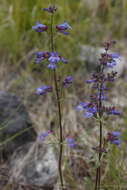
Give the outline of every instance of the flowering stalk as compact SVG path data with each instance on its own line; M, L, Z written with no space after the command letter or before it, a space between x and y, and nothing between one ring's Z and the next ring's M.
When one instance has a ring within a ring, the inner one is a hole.
M108 107L110 106L105 106L103 102L107 100L107 96L105 95L108 89L106 86L107 82L111 82L110 83L114 81L117 74L118 73L113 71L105 73L107 72L104 71L109 68L113 68L117 63L117 59L119 58L119 54L117 53L110 54L112 53L107 52L114 43L114 41L110 42L107 42L104 44L105 52L101 54L101 56L99 60L99 65L96 72L92 74L92 75L91 79L86 81L88 84L92 84L93 93L90 96L90 101L88 102L81 102L77 107L78 111L86 110L84 116L87 118L95 117L99 122L99 145L98 147L94 147L94 150L96 150L98 154L98 158L99 166L97 167L96 174L95 186L95 190L99 190L100 189L101 181L101 173L102 153L106 153L105 146L105 142L103 138L103 122L102 122L104 114L120 115L120 112L116 110L114 106ZM115 143L119 145L120 141L118 137L120 136L118 132L115 132L115 134L110 132L106 141L115 144Z
M64 190L64 186L62 169L62 165L63 145L63 138L62 119L61 103L60 99L61 99L60 95L59 84L57 78L57 68L60 62L66 64L68 63L66 59L62 57L56 52L55 53L54 42L54 33L53 29L54 13L56 11L56 7L53 5L52 5L47 8L42 9L45 11L46 11L51 14L50 33L50 48L51 52L41 52L41 51L36 53L36 57L35 62L36 64L40 64L42 62L46 59L48 62L48 68L52 70L53 72L54 83L56 99L58 111L59 129L59 157L58 166L60 181L62 190ZM56 32L59 32L65 35L69 34L68 30L71 29L71 28L67 22L65 22L62 24L56 25ZM50 92L52 92L53 89L52 86L49 86L43 85L38 88L37 89L36 94L40 95L44 95ZM40 23L41 22L37 22L35 26L31 27L37 32L44 32L48 30L48 26L45 25ZM67 88L71 84L73 79L71 76L67 76L62 83L61 83L63 87ZM52 131L48 130L47 132L43 133L39 136L39 140L40 138L42 142L47 138ZM68 144L71 148L73 143L69 141Z
M102 107L102 95L103 81L100 81L99 94L98 110L99 112L99 129L100 127L99 134L100 132L99 137L99 154L98 158L99 162L99 167L97 169L96 173L96 177L95 190L98 188L96 187L100 187L101 177L101 160L102 150L101 152L102 148L102 135L103 131L102 116L102 111L101 113ZM100 72L103 73L103 66L102 64L102 69L100 69Z
M54 80L56 95L57 105L58 109L59 125L59 159L58 164L59 174L61 186L62 189L64 189L63 177L62 170L62 162L63 146L63 141L62 126L62 120L61 105L59 91L57 79L57 74L56 69L52 70L55 72L53 72L54 76ZM54 43L53 28L53 20L54 12L52 12L51 17L51 51L54 52Z

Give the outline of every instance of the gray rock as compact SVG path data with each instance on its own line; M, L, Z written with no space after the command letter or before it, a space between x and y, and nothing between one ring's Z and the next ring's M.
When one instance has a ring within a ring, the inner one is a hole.
M99 63L100 54L104 52L104 49L102 48L96 47L85 45L84 44L81 48L81 53L79 58L80 60L85 62L86 68L88 72L89 72L95 71L95 67L96 68L98 63ZM113 67L113 70L118 72L119 77L121 75L122 75L127 68L126 59L124 56L122 56L118 59L117 60L117 65ZM112 70L110 69L109 69L110 71ZM111 51L110 53L112 53Z
M24 106L19 98L15 95L4 91L0 91L0 150L6 154L7 155L6 153L12 153L18 147L22 145L35 140L36 136L36 135L33 128L32 129L32 124L27 111L26 110L25 106Z
M30 143L25 146L23 146L16 150L12 157L11 156L10 167L10 175L11 173L10 183L17 182L30 185L31 186L35 186L42 187L42 189L48 190L52 190L54 185L55 185L58 177L57 161L52 147L51 145L41 143L37 141L38 142L32 143L34 144Z
M97 65L99 56L99 52L98 48L93 47L91 46L83 45L81 48L81 53L79 59L84 62L85 62L85 65L88 72L94 71Z

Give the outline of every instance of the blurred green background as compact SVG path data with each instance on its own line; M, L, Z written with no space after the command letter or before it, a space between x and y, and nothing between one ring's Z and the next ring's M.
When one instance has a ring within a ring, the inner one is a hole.
M73 0L37 0L1 0L0 3L0 62L8 62L9 64L18 65L25 59L25 64L30 64L29 56L35 50L40 49L44 50L48 49L48 35L43 33L41 36L33 31L31 28L38 20L44 24L50 23L50 19L48 14L42 11L41 9L48 6L52 2L56 4L58 8L55 19L56 24L62 23L67 20L72 27L71 35L67 37L60 35L56 41L58 51L64 52L64 56L69 58L73 63L74 69L76 66L76 57L80 52L80 45L88 44L93 45L99 46L104 40L113 39L121 41L125 41L127 36L127 26L126 22L127 18L127 0L93 0Z

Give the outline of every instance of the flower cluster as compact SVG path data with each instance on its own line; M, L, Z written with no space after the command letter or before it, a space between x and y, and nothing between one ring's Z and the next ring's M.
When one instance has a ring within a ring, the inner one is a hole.
M56 69L59 62L61 62L65 64L69 63L68 62L66 59L60 56L59 56L57 52L40 52L42 51L36 53L35 63L38 64L39 64L45 60L48 62L48 68L52 70Z
M68 60L58 54L58 52L54 51L49 52L47 51L40 51L35 53L36 56L35 61L36 64L39 64L45 61L46 61L48 69L52 70L56 70L58 66L60 63L67 64L68 62ZM64 24L60 24L56 25L56 32L59 32L65 34L69 34L68 30L72 29L71 28L71 26L66 22L62 23ZM36 22L36 25L31 28L37 32L43 32L49 30L47 29L53 27L51 22L51 26L49 27L46 25L39 23L41 22ZM47 93L52 91L52 87L51 86L47 86L43 85L36 89L36 94L41 95L43 95ZM43 11L45 11L49 13L54 14L56 12L57 8L53 5L52 5L47 8L43 8ZM72 82L73 78L70 76L68 76L63 82L63 86L66 87L68 87Z
M107 43L105 48L105 52L101 54L101 58L99 60L99 65L96 72L92 74L91 78L88 80L86 80L86 83L92 85L92 95L91 93L89 102L82 102L77 106L77 110L81 111L84 110L85 110L85 114L83 115L87 118L90 118L97 115L97 112L99 115L103 115L103 113L105 113L115 115L120 115L120 111L116 110L114 106L110 106L110 107L103 105L103 101L107 101L108 100L107 93L108 89L106 85L107 85L108 82L113 82L115 79L117 75L117 72L113 71L106 73L103 70L109 67L109 64L111 68L117 64L117 60L120 56L119 53L111 53L113 54L108 53L108 50L112 43Z

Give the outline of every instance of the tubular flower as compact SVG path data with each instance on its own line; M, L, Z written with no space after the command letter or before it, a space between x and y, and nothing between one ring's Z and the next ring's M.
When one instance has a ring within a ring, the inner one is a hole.
M91 104L87 102L81 102L76 108L77 111L82 111L87 108L89 108L87 107Z
M120 58L120 54L118 53L112 53L111 55L113 59L115 59Z
M54 63L50 63L49 65L48 63L48 68L52 70L56 69L57 67L58 66Z
M114 109L113 109L109 111L108 114L115 115L121 115L121 112L118 111Z
M73 77L72 76L67 76L63 82L63 86L66 87L68 87L71 83L72 85Z
M92 106L94 107L88 107L86 113L85 111L84 117L89 118L93 117L97 112L97 110L96 106Z
M120 138L121 136L121 132L117 131L113 131L115 132L109 132L107 138L107 140L112 144L116 144L114 145L120 146L121 142Z
M40 87L36 89L36 94L39 95L43 95L47 93L52 91L52 87L51 86L47 86L43 85L44 86L40 86Z
M49 57L50 53L49 55L49 52L40 52L42 51L38 52L37 51L36 56L35 63L39 64L40 63L45 59Z
M61 62L65 64L67 64L68 63L67 59L66 59L62 57L61 58Z
M76 144L75 140L71 137L68 137L66 138L68 146L71 148L75 148L77 144Z
M50 58L49 56L48 60L50 63L48 66L49 69L53 70L57 68L57 64L60 60L60 57L57 52L51 52L50 54Z
M51 52L50 56L48 60L50 63L58 63L60 60L60 58L57 52Z
M100 63L106 66L111 68L117 65L118 62L116 61L120 58L120 54L118 53L113 53L111 54L107 53L103 53L101 54Z
M46 8L41 9L50 13L54 13L57 9L55 6L51 6L51 5L47 8Z
M70 25L66 22L65 22L62 24L56 25L56 27L57 31L62 33L66 35L69 34L68 30L72 29Z
M45 25L40 23L41 22L36 22L36 25L31 28L37 32L43 32L47 30L48 28L49 27Z
M95 116L97 112L97 108L96 105L92 105L92 103L88 102L89 103L85 102L81 102L76 108L77 111L81 111L85 110L84 117L86 118L90 118L94 116L94 114Z
M36 54L35 63L39 64L40 63L44 60L46 59L49 63L48 66L49 69L53 70L57 68L58 61L59 62L63 62L61 63L67 64L68 63L67 59L63 58L64 57L59 56L57 52L47 52L39 51L41 52L36 52Z
M49 130L39 135L38 137L41 142L44 142L47 136L48 137L52 132Z

